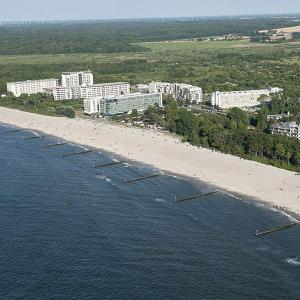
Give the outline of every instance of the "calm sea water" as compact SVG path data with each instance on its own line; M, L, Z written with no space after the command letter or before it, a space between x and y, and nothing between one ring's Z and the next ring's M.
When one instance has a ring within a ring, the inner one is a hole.
M26 141L23 139L34 135L29 132L0 134L0 299L7 299L300 299L300 227L259 238L254 236L255 230L275 227L289 222L288 217L257 204L244 202L225 194L217 194L198 200L175 204L174 198L197 194L203 190L208 191L212 189L203 184L167 175L129 184L124 184L124 178L132 178L155 172L152 168L134 163L130 165L118 165L101 169L93 169L93 163L105 163L111 161L112 155L108 153L92 153L80 156L61 158L62 154L81 151L80 146L68 145L56 148L40 149L42 145L58 142L54 137ZM0 132L12 129L3 125Z

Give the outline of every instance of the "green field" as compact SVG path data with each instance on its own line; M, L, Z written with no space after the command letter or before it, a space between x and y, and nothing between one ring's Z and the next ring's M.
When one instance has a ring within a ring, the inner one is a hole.
M0 56L0 92L6 92L6 81L12 81L53 77L59 77L61 72L68 71L84 70L89 69L94 72L96 82L128 81L133 84L142 82L146 83L152 80L160 80L174 82L184 82L202 86L205 92L209 93L215 90L227 90L249 88L261 88L269 86L279 86L289 89L295 90L300 94L299 77L300 43L258 44L245 41L215 41L217 42L173 43L140 43L139 46L148 47L151 51L110 54L94 53L87 53L40 55L16 55Z

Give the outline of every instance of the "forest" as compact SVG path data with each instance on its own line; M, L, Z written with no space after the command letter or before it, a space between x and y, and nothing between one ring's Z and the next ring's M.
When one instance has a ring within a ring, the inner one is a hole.
M250 35L254 35L256 30L263 29L269 29L297 25L291 18L257 17L242 19L236 18L231 19L225 18L212 19L178 20L170 19L156 20L114 21L106 22L102 21L74 23L65 23L16 26L0 26L0 55L47 54L80 53L109 53L132 52L146 51L146 49L132 44L137 42L154 41L194 38L200 38L212 36L219 36L229 34Z

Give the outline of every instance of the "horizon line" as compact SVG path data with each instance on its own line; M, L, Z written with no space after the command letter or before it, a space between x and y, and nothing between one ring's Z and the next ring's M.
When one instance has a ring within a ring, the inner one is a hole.
M81 19L77 18L71 19L51 19L47 20L43 19L35 19L13 20L1 20L0 18L0 23L48 23L71 22L98 22L123 21L140 20L138 21L147 20L171 20L178 19L176 20L183 19L203 19L226 18L237 18L241 17L245 18L268 17L274 17L281 18L289 17L293 18L300 17L300 12L298 13L270 13L252 14L248 14L216 15L191 16L171 16L149 17L143 17L121 18L103 18L97 19L93 18Z

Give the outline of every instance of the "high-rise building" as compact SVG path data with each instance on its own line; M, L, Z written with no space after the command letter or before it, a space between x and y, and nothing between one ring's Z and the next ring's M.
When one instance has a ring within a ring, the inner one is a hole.
M93 75L91 71L82 71L78 72L66 72L62 73L61 78L61 85L64 87L74 87L81 86L92 85L94 82Z

